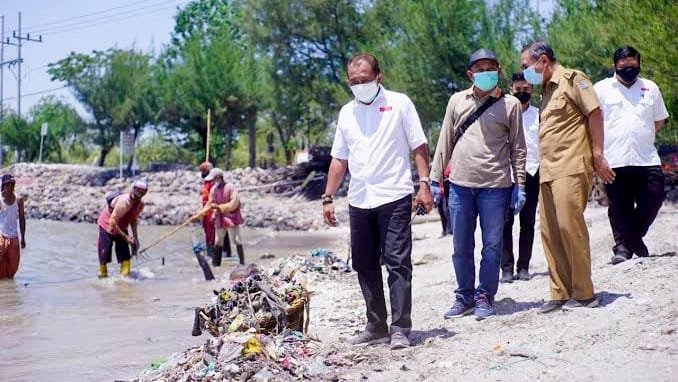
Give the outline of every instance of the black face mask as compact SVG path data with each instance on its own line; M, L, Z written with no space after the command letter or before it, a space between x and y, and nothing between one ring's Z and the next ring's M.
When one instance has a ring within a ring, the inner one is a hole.
M638 76L640 71L640 67L636 67L632 66L633 67L624 67L626 68L616 70L616 74L626 83L631 83L635 81Z
M527 103L530 99L531 97L531 93L530 93L522 91L514 94L515 97L519 99L522 104L523 104Z

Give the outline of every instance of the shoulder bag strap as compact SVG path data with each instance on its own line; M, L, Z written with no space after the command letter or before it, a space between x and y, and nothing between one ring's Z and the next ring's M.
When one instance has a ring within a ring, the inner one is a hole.
M503 97L503 93L497 98L491 96L488 100L475 110L456 130L453 143L456 145L457 142L462 136L469 127L491 106L501 98Z

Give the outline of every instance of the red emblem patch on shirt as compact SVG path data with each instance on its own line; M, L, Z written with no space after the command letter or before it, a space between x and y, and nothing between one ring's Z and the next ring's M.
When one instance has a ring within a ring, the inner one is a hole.
M392 107L391 106L388 106L384 107L380 107L379 110L381 112L391 111L392 109Z

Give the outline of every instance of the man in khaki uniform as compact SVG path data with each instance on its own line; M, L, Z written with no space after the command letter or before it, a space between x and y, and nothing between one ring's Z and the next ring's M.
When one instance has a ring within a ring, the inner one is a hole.
M551 299L539 309L542 314L562 308L567 309L598 306L591 278L589 238L584 216L594 169L606 184L614 180L614 173L610 168L603 154L603 122L598 98L588 77L580 71L564 68L558 63L551 47L543 41L537 41L528 45L521 53L520 62L525 79L534 85L542 85L542 98L540 110L539 149L541 153L540 162L540 187L541 201L540 205L541 235L549 270Z

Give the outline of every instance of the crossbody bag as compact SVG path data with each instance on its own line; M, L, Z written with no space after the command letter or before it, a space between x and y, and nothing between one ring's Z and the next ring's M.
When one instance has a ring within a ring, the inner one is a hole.
M456 145L457 141L462 137L465 132L485 111L496 102L503 97L503 92L498 98L491 97L484 103L479 107L456 129L454 138L453 145Z

